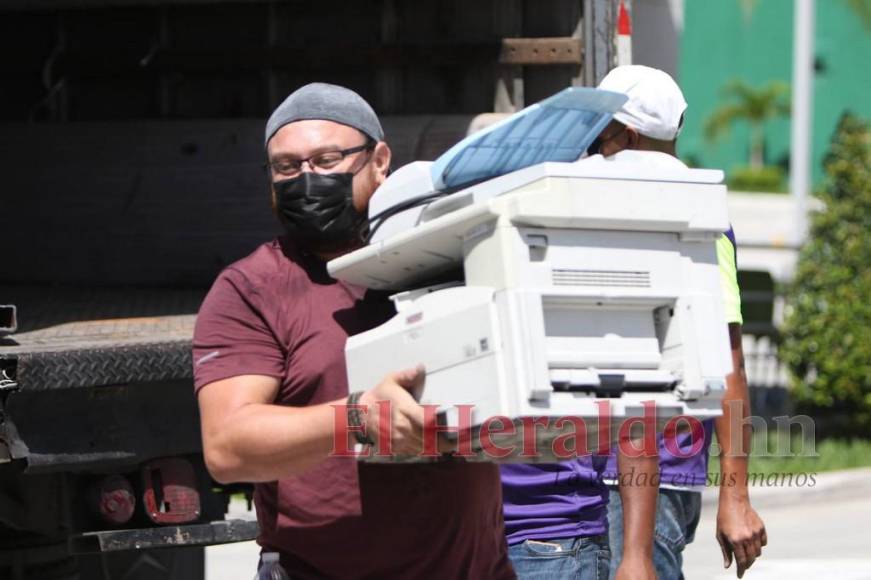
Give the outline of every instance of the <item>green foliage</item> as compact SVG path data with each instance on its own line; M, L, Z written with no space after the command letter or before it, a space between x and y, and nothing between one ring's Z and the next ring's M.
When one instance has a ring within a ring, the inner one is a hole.
M846 0L848 6L860 19L866 28L871 29L871 0ZM741 7L745 22L749 22L758 3L758 0L738 0Z
M726 132L731 124L739 120L745 120L749 122L761 122L782 115L789 115L790 107L786 99L789 93L789 88L787 84L780 81L772 81L760 88L755 88L740 80L731 80L721 91L722 97L736 101L724 104L711 115L705 125L705 135L710 139L714 139Z
M825 164L826 184L819 196L826 208L813 216L809 241L801 251L796 278L788 291L784 341L780 351L794 378L794 393L799 409L825 418L830 434L871 436L871 234L871 130L865 121L848 114L841 119Z
M712 113L705 123L703 130L706 139L712 142L727 134L734 123L745 120L750 126L750 166L756 169L761 169L763 165L764 138L763 125L767 120L789 115L790 105L788 101L789 89L788 85L779 81L773 81L760 88L754 88L739 80L733 80L723 88L722 95L727 101Z
M746 23L750 21L758 0L740 0L740 3L744 17Z
M771 474L780 473L810 473L867 467L871 466L871 441L861 440L826 439L815 443L814 449L817 455L811 456L801 453L806 443L797 438L792 439L789 448L796 451L785 457L776 456L774 451L778 448L777 433L770 433L767 439L754 435L753 446L748 468L751 473ZM709 473L714 474L719 473L719 457L712 455L709 462Z
M752 192L773 192L777 193L786 191L785 180L785 175L783 169L778 166L765 166L761 168L743 167L733 169L729 174L728 181L728 186L731 191Z
M848 0L848 4L850 7L862 21L864 26L868 29L871 29L871 0Z
M871 0L846 0L848 6L862 21L865 27L871 29ZM738 0L744 16L745 22L749 22L752 16L754 10L759 0Z

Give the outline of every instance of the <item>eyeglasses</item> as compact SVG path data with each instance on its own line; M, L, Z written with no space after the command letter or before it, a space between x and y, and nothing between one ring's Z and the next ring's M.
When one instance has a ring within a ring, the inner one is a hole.
M375 143L370 141L362 145L342 150L322 152L303 159L282 158L275 161L270 161L265 164L278 174L288 177L293 177L301 173L303 164L307 163L313 171L334 169L337 166L347 157L359 152L374 149Z

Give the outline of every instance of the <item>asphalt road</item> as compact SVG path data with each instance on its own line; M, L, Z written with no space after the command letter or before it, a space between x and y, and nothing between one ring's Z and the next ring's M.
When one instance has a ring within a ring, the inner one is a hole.
M758 510L766 525L769 541L763 551L763 555L743 577L748 580L822 580L826 579L849 580L871 580L871 496L827 500L818 499L808 502L799 499L791 505L759 506ZM736 577L734 563L729 571L723 569L720 549L714 537L716 511L715 506L705 506L694 543L686 549L684 569L687 580L723 580Z
M249 580L254 578L259 555L259 548L254 541L218 546L206 547L206 580Z
M816 490L772 489L756 492L754 502L767 527L769 540L762 557L743 577L749 580L871 580L871 470L825 474ZM719 547L714 538L714 523L716 514L715 495L707 494L707 499L694 543L685 552L685 575L688 580L723 580L736 577L734 566L724 571ZM253 578L259 551L253 542L206 548L207 580L245 580ZM231 513L231 517L245 516L237 503Z

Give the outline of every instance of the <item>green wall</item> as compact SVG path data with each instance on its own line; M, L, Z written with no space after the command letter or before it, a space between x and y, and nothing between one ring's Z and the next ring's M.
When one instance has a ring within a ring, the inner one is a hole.
M740 79L754 86L760 86L772 80L791 82L792 72L793 0L685 0L685 24L681 42L679 79L689 104L685 128L679 142L679 153L685 160L707 167L730 169L747 163L749 155L748 129L745 122L735 124L729 134L713 144L706 142L702 134L703 122L723 101L719 91L730 79ZM822 174L822 158L839 117L847 108L871 120L871 23L864 23L848 5L848 0L816 0L816 53L818 68L815 80L813 150L813 179L818 184ZM770 164L788 164L790 132L789 119L768 122L766 129L766 162Z

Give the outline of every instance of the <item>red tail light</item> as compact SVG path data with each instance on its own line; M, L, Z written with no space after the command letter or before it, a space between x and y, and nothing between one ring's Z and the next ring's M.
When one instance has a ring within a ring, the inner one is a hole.
M178 458L164 458L149 462L142 468L144 493L143 494L145 513L154 523L162 525L190 523L198 519L201 513L200 500L193 468L188 461Z
M102 520L109 524L119 526L127 523L132 517L134 513L136 502L135 494L131 484L125 476L115 474L105 477L94 485L91 492L91 502L92 508Z

